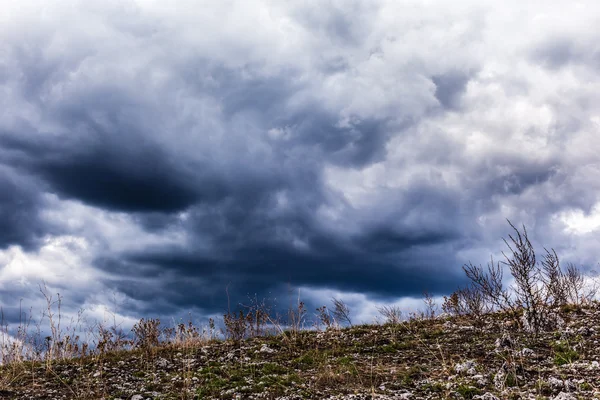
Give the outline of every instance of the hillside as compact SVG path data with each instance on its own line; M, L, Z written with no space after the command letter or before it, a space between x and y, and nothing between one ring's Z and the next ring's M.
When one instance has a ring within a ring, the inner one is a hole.
M478 319L462 316L421 319L385 325L365 325L321 331L299 331L235 341L204 340L144 347L126 351L103 352L85 357L43 364L28 362L2 367L0 371L0 398L7 399L279 399L560 399L585 399L600 398L600 306L595 302L584 306L566 306L556 310L556 329L536 335L524 332L500 313L487 314Z

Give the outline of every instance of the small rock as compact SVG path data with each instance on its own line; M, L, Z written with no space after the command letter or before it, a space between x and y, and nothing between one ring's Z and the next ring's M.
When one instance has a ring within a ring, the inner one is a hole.
M600 368L600 363L597 361L592 361L591 364L590 368L592 369L596 369Z
M477 374L472 376L473 381L475 382L477 386L481 387L485 387L487 384L487 380L484 376L480 374Z
M554 400L578 400L576 396L570 393L560 392L555 398L554 396Z
M503 369L500 369L496 374L493 379L496 389L501 390L504 388L506 379L506 374Z
M143 396L138 394L134 395L133 395L130 400L144 400Z
M581 336L587 337L591 336L594 332L594 329L586 326L582 327L581 327L577 330L578 334L583 335Z
M485 394L481 395L477 395L473 396L473 400L500 400L500 399L491 393L487 392Z
M535 356L535 352L531 349L527 348L523 348L520 352L519 354L524 357L531 357Z
M569 379L566 379L564 382L564 386L566 390L571 391L575 391L577 388L576 382L573 381Z
M475 362L471 360L472 361L467 361L464 363L459 363L455 365L455 372L458 374L466 373L468 375L476 375L477 373L476 368L475 370L476 364Z
M260 348L259 352L264 353L272 353L276 352L276 350L269 348L267 344L262 344L261 348Z
M168 366L169 362L164 358L160 358L156 361L156 365L160 368L164 368Z
M514 345L514 341L510 336L510 335L506 333L500 338L496 339L495 343L496 351L498 351L512 348Z
M562 388L564 387L564 383L563 381L559 379L554 377L550 377L547 382L552 388L557 389Z

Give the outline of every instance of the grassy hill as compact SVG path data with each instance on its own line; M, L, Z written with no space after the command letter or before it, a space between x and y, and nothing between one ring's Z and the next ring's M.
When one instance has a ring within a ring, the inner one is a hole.
M596 301L583 306L564 306L555 310L556 329L536 334L524 332L513 319L502 313L489 313L476 318L469 316L440 317L377 325L367 325L321 330L294 330L283 333L239 340L211 340L197 336L171 343L141 342L134 349L97 351L90 355L71 359L13 363L0 368L0 398L13 399L325 399L600 399L600 306Z

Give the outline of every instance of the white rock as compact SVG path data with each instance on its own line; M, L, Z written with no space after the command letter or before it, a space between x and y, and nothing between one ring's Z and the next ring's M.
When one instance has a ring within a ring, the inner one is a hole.
M577 400L577 397L570 393L560 392L555 398L554 396L554 400Z
M131 400L144 400L143 396L138 394L131 396Z
M276 350L269 348L267 344L262 344L261 348L260 348L259 352L264 353L272 353L276 352Z
M473 398L473 400L500 400L499 398L492 394L488 392L484 393L486 394L480 395L475 395Z
M454 368L457 374L466 373L470 375L474 375L477 373L476 372L475 368L476 364L474 361L470 360L471 361L467 361L464 363L457 363Z
M504 370L501 368L496 374L493 379L494 385L496 389L500 390L504 389L507 376Z
M156 365L160 368L164 368L168 366L169 362L164 358L160 357L156 362Z
M562 388L564 387L564 383L563 381L559 379L554 377L549 377L547 383L553 388Z
M472 376L473 381L480 387L485 387L487 384L487 380L484 376L480 374L477 374Z
M498 351L513 347L515 343L514 342L514 341L509 334L505 333L501 338L496 339L495 343L496 351Z
M524 357L531 357L535 356L535 352L531 349L527 348L524 348L520 351L520 355Z

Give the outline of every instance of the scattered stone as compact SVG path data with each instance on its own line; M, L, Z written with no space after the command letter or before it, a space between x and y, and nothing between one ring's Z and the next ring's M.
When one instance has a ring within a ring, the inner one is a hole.
M165 360L167 359L160 357L156 362L157 367L162 368L166 368L169 364L168 360Z
M534 357L536 352L531 349L527 348L523 348L520 352L519 354L524 357Z
M549 379L548 377L547 383L554 389L560 389L564 387L565 385L563 381L555 377L550 377Z
M473 375L472 378L476 385L480 387L484 387L487 385L488 381L484 376L480 374L475 374L477 375Z
M268 345L263 343L259 351L261 353L270 353L268 354L275 353L276 351L276 350L269 348Z
M460 375L461 374L474 375L477 373L475 367L476 367L476 363L472 360L461 363L457 363L454 368L456 373Z
M554 400L578 400L576 396L570 393L562 392L560 392L555 398L554 396Z
M473 400L501 400L496 396L491 393L487 392L485 394L481 395L477 395L473 396Z
M501 390L505 387L506 377L506 372L501 368L495 375L493 380L495 388L499 390Z
M515 343L514 342L514 341L508 333L506 333L500 338L496 339L495 343L496 351L501 351L513 348Z
M592 328L585 326L581 327L577 330L577 332L578 334L584 337L588 337L593 335L595 332L596 331Z

